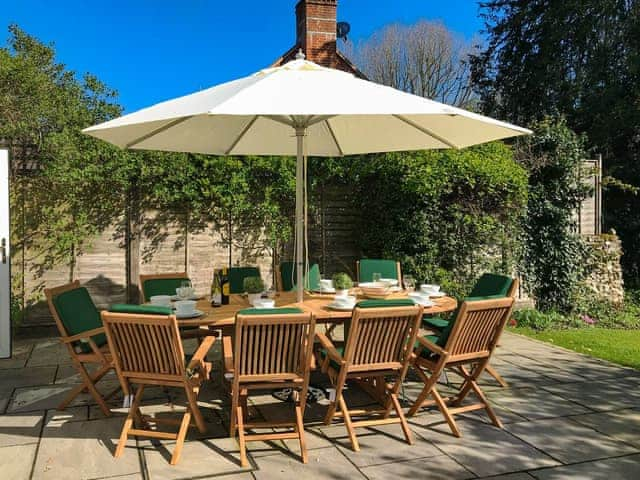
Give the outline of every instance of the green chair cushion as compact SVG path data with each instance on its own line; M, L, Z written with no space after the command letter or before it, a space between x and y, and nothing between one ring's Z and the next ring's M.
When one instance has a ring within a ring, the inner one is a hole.
M469 295L469 297L482 297L495 295L506 296L513 282L512 278L507 276L489 273L485 273L477 281Z
M399 280L397 269L397 262L393 260L375 259L361 259L359 262L359 275L358 282L369 282L373 281L373 273L380 273L382 278L389 278Z
M85 287L80 287L75 289L61 293L53 298L53 304L67 332L71 336L76 335L93 329L103 327L99 312ZM98 347L108 343L105 334L99 334L91 337ZM84 353L92 352L90 345L85 342L77 342Z
M422 346L422 344L417 339L414 348L416 349L422 347L420 354L420 356L424 358L428 358L432 357L437 354ZM441 347L444 347L444 345L440 343L443 340L437 335L426 335L422 337L428 340L433 343Z
M296 278L297 268L293 262L282 262L280 265L280 272L283 291L292 291L296 289ZM309 272L308 276L304 276L304 289L314 291L320 290L320 282L321 276L318 264L312 264L309 268Z
M255 267L232 267L228 269L229 291L232 294L241 294L245 292L244 283L244 279L250 277L261 277L259 268Z
M258 308L251 308L240 310L237 314L246 315L276 315L297 314L304 313L302 309L294 307L283 307L281 308L266 308L262 309Z
M446 328L450 322L450 320L446 320L439 316L434 316L430 317L423 317L423 326L434 329L440 331Z
M155 305L142 305L120 304L111 304L109 311L115 313L125 313L147 315L171 315L173 312L172 308L163 306Z
M388 300L367 300L361 301L356 304L356 307L361 308L376 308L391 307L414 306L415 302L411 299L390 299Z
M333 369L338 370L340 369L340 364L339 364L335 361L332 359L330 359L330 365ZM327 353L326 349L322 348L319 351L321 359L324 361L327 355ZM340 346L335 348L338 353L342 356L344 355L344 346Z
M190 279L187 277L181 277L179 278L167 278L149 279L143 282L142 287L145 299L149 302L152 296L161 295L176 295L176 289L180 287L182 282Z

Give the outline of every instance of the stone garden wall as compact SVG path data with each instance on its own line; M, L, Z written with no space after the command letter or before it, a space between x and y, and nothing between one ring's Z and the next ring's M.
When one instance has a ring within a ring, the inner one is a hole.
M587 285L593 290L595 294L604 299L617 303L621 303L624 299L624 295L622 271L620 262L622 254L622 248L620 240L613 229L611 233L596 235L585 235L584 238L586 242L590 247L592 251L590 262L590 268L591 272L587 281Z

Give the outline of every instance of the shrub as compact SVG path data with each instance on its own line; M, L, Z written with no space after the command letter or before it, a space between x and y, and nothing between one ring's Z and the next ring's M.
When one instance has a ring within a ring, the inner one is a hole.
M253 294L261 293L264 291L265 287L264 283L261 277L256 276L254 277L246 277L243 282L244 289L246 293Z
M341 272L342 273L337 273L332 277L333 285L336 290L348 290L353 286L353 282L351 278L347 273Z
M554 311L544 312L534 309L522 309L514 312L513 317L516 322L516 326L520 327L529 328L540 331L555 328L561 328L566 327L569 322L568 318L559 313Z

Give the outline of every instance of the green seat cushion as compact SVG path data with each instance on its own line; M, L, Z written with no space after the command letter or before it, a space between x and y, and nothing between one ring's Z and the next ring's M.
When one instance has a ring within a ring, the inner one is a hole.
M450 322L450 320L446 320L441 317L437 316L430 317L423 317L423 326L430 328L436 329L436 330L440 331L446 328Z
M415 302L410 299L390 299L388 300L367 300L361 301L356 304L356 307L361 308L376 308L393 307L414 306Z
M424 358L430 358L438 354L431 351L422 345L419 340L416 340L415 349L421 347L420 356ZM437 335L424 335L423 338L441 347L445 346L440 342L442 342L441 338Z
M246 315L276 315L297 314L304 313L302 309L294 307L283 307L281 308L266 308L262 309L256 308L251 308L240 310L237 314Z
M229 292L232 294L241 294L245 292L244 283L244 279L250 277L261 277L259 268L255 267L231 267L228 274L229 286Z
M359 275L358 282L369 282L373 281L373 273L380 273L382 278L389 278L398 280L397 262L393 260L375 259L361 259L359 262Z
M341 366L337 362L332 359L330 359L330 365L333 369L338 370L339 370ZM322 348L319 351L321 359L323 360L327 357L327 353L326 349ZM340 346L335 348L338 353L342 356L344 355L344 346Z
M89 294L87 289L83 287L74 289L61 293L53 298L53 304L67 332L71 336L76 335L103 326L100 318L100 314ZM105 334L99 334L91 337L98 347L108 343ZM90 345L85 342L77 342L83 352L87 353L92 351Z
M145 299L149 302L152 296L161 295L176 295L176 289L181 287L182 282L190 279L187 277L177 277L175 278L167 278L149 279L144 281L142 287Z
M280 265L280 271L282 287L283 291L292 291L296 289L296 282L297 266L292 262L282 262ZM320 285L321 273L318 264L310 264L308 275L304 276L303 275L304 289L314 291L320 290Z
M172 315L172 308L170 307L154 305L142 305L120 304L112 304L109 310L110 312L119 313L125 313L147 315Z
M489 273L484 273L478 280L469 295L469 297L481 297L497 295L502 296L506 296L513 282L512 278L507 276Z

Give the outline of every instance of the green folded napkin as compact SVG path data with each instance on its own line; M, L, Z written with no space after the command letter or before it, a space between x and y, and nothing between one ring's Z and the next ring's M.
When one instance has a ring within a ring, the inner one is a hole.
M388 300L367 300L361 301L355 305L360 308L372 308L391 307L412 306L416 303L411 299L390 299Z
M143 305L121 304L111 304L109 311L115 313L149 314L152 315L171 315L173 312L171 307L162 306L154 305Z
M240 310L237 314L246 315L275 315L296 314L305 313L300 308L288 307L284 307L282 308L267 308L263 309L257 308L251 308Z

